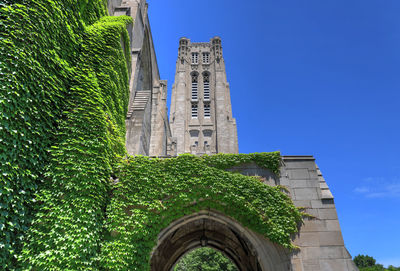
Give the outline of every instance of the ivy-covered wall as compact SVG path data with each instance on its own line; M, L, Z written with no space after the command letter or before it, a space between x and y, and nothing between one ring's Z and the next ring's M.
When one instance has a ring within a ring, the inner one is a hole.
M196 157L188 155L164 160L141 157L126 158L125 141L125 119L128 102L130 57L127 27L133 20L129 17L107 17L105 0L3 0L0 4L0 270L148 270L150 253L160 230L174 220L190 212L211 208L221 211L279 244L291 248L290 237L296 230L301 214L281 188L266 186L256 179L224 170L240 163L254 162L279 174L280 153L271 153L244 155L223 155Z
M110 203L107 209L106 229L109 235L103 244L102 255L102 262L107 270L150 270L150 254L157 241L157 235L172 222L184 216L200 210L211 209L219 211L235 219L243 225L257 232L262 234L273 242L288 248L295 248L291 243L291 237L297 230L297 225L301 220L302 214L293 204L289 196L282 192L282 187L274 187L266 185L256 178L226 171L225 169L247 162L254 162L276 173L279 171L280 155L278 151L273 153L245 154L234 155L230 154L220 154L212 156L197 157L192 155L182 155L176 158L166 159L160 159L144 157L136 157L128 159L120 165L116 174L119 181L115 184Z
M110 173L117 155L125 155L124 140L125 133L124 122L128 98L128 65L130 58L126 27L131 21L130 17L114 18L106 17L106 0L8 0L0 2L0 206L0 270L11 270L20 268L20 262L26 262L28 267L43 270L89 269L84 266L91 266L99 248L99 240L107 197ZM36 216L28 235L26 233L36 212ZM126 52L122 51L121 40L125 41ZM21 257L21 249L25 242L24 250Z

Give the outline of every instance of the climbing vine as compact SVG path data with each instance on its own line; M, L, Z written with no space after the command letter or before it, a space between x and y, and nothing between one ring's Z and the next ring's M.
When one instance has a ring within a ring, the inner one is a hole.
M13 270L21 268L21 262L25 262L27 267L43 270L68 268L92 266L98 250L107 195L109 175L118 155L124 155L124 119L128 98L129 39L125 26L131 22L130 17L109 18L103 16L107 13L105 0L92 1L82 0L9 0L0 2L0 270Z
M120 43L121 35L127 40L126 24L131 21L126 17L122 18L107 18L89 27L85 33L84 49L79 67L76 72L69 102L65 112L65 116L59 125L59 143L52 147L49 167L46 173L48 178L37 198L43 203L30 230L27 243L23 250L22 258L27 265L41 269L48 268L80 270L98 270L96 258L100 243L104 216L103 210L108 200L109 178L117 158L125 154L124 140L125 136L124 119L126 112L128 97L128 76L126 59Z
M160 159L144 157L132 157L122 163L119 167L116 175L119 181L115 184L111 201L107 209L106 229L109 235L103 245L102 252L102 262L107 270L149 270L150 254L157 241L157 236L159 232L173 221L185 215L204 209L213 209L221 212L235 219L245 226L263 235L272 241L287 248L295 248L291 243L291 237L297 230L297 225L301 220L302 214L293 204L289 197L278 187L269 186L252 177L226 171L220 168L226 168L246 162L254 162L266 165L273 172L278 172L280 158L279 153L242 154L238 155L226 154L198 157L190 155L182 155L176 158L166 159Z
M210 156L206 155L202 156L202 159L207 165L221 169L228 169L238 165L252 162L263 168L269 169L273 173L277 176L281 175L280 174L280 169L281 159L280 152L271 152L267 153L263 153L241 154L226 154L222 153Z

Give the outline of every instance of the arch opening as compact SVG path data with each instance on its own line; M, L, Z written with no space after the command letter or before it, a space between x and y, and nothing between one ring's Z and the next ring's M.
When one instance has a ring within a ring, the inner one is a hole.
M218 250L208 246L204 247L196 248L184 254L176 263L171 270L175 271L194 270L200 270L207 269L205 270L214 269L229 271L238 271L236 264L224 253Z
M172 223L159 234L157 245L153 249L150 262L152 271L168 271L172 270L182 257L189 252L202 247L209 247L221 252L241 271L281 271L286 270L290 261L287 251L281 247L273 244L263 237L243 227L236 221L216 211L199 211L201 212L186 216Z

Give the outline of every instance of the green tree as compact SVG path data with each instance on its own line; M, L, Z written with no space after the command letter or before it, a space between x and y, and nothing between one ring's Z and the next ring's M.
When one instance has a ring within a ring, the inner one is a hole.
M357 255L353 260L356 265L359 269L361 271L400 271L400 267L395 267L391 265L387 268L385 268L380 264L376 264L376 260L372 257L367 255Z
M384 268L383 265L377 264L377 265L366 267L362 267L358 268L361 270L359 271L386 271L388 270Z
M362 268L375 266L376 265L376 261L373 257L366 255L357 255L354 259L354 263L355 263L357 267Z
M238 271L237 267L225 256L220 252L208 247L204 247L202 248L196 249L188 253L181 258L175 267L173 271Z

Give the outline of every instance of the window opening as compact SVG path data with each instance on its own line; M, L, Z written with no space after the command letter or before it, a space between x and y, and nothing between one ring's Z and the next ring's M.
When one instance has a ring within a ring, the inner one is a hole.
M192 53L192 64L198 64L198 53Z
M204 106L204 117L206 118L210 118L211 114L210 105L209 103L205 103Z
M197 103L192 103L192 110L191 114L192 118L197 118L198 116L198 107Z
M208 52L204 52L202 55L203 59L202 60L203 64L209 64L209 53Z
M198 87L197 76L192 76L192 86L191 99L193 100L197 100L198 98Z
M208 74L204 74L203 76L204 92L204 100L210 100L210 87L209 78Z
M189 133L190 133L190 137L195 138L197 138L199 135L199 131L197 130L190 130Z

